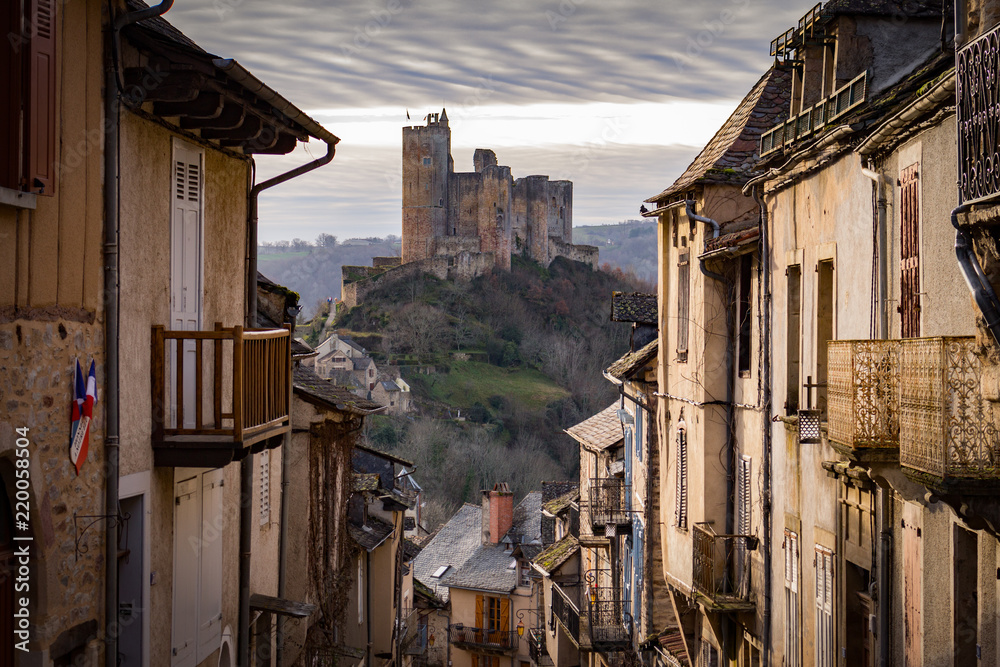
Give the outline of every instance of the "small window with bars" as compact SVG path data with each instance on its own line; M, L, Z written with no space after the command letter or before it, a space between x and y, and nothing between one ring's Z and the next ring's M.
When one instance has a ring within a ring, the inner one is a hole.
M688 530L688 459L686 425L682 416L678 423L676 439L676 480L675 487L676 491L675 508L675 525L682 530Z

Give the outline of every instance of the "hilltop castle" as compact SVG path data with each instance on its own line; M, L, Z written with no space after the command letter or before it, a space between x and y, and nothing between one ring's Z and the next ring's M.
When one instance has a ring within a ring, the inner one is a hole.
M371 286L372 278L388 271L410 270L431 273L443 279L470 279L498 267L510 270L512 254L519 254L547 266L557 257L561 256L597 267L599 251L595 246L572 245L572 181L552 181L545 175L534 175L514 180L509 167L499 165L495 152L478 148L474 154L474 172L455 172L451 151L451 132L446 110L426 116L426 125L402 128L402 258L374 258L373 267L344 266L342 274L342 298L347 308L356 305Z

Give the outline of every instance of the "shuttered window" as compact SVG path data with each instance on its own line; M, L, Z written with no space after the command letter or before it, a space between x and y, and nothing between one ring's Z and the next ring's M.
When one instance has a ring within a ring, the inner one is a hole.
M799 587L799 545L797 533L787 529L784 532L784 542L783 546L785 562L784 566L785 610L785 657L784 666L789 667L801 667L801 647L798 593Z
M678 269L678 323L677 346L677 362L687 362L689 324L690 272L689 251L685 250L679 254Z
M675 487L676 491L675 508L675 525L679 528L686 530L688 526L688 462L687 439L685 422L681 419L678 424L676 439L676 478Z
M900 258L900 303L898 308L901 318L901 338L920 337L920 286L919 263L920 249L919 226L920 217L919 184L919 162L904 169L900 175L901 229Z
M752 255L745 255L740 258L738 317L738 372L743 373L749 373L751 369L752 325Z
M8 2L0 12L0 23L5 43L0 52L0 86L4 91L4 99L0 104L0 144L8 148L0 158L0 187L24 190L46 195L54 194L55 186L57 25L55 0L29 0L23 10L20 2Z
M815 551L816 624L816 667L833 667L835 663L835 631L833 611L834 588L833 567L833 551L816 544Z
M221 640L222 562L222 538L223 472L220 468L179 482L175 485L173 607L172 644L172 667L193 667L217 649Z
M270 450L266 449L260 453L260 525L265 526L269 524L270 518Z

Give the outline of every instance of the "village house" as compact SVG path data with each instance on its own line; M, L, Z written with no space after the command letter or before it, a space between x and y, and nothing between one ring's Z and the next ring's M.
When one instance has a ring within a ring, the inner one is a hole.
M2 664L213 665L292 663L279 628L284 618L309 618L316 605L290 596L286 588L287 503L282 501L291 424L293 350L287 313L258 303L257 262L244 251L255 246L258 194L332 160L338 139L234 61L209 54L161 18L171 2L150 9L137 0L125 2L9 3L0 17L3 34L19 38L19 48L1 50L0 61L8 92L0 116L8 139L0 180L0 237L4 238L6 279L0 281L0 349L5 415L0 426L0 475L5 513L14 509L16 450L28 451L30 519L19 537L30 537L30 626L15 662L13 596L1 595ZM94 360L97 400L90 429L89 449L75 464L69 460L69 411L77 360L85 372ZM326 155L274 179L250 185L254 156L285 154L310 137L326 144ZM13 544L4 539L0 557L8 568ZM268 315L266 329L258 329L258 304ZM361 413L337 409L356 420Z

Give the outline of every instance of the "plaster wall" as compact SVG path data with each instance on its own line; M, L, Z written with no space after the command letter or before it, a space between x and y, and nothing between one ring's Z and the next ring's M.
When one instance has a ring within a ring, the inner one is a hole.
M531 602L533 598L523 589L517 589L510 593L486 593L463 589L449 588L449 597L452 610L451 624L462 624L468 627L476 627L476 595L482 595L492 597L508 597L510 601L510 630L515 630L518 621L517 613L523 610L523 617L527 619L530 615L527 610L533 608ZM522 661L530 662L526 637L521 637L518 643L518 650L512 657L504 656L500 658L501 667L508 665L514 667ZM472 667L472 651L452 646L451 651L452 667Z

